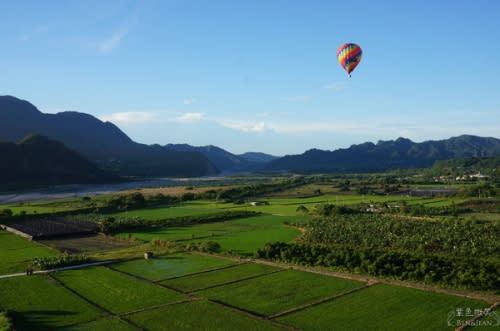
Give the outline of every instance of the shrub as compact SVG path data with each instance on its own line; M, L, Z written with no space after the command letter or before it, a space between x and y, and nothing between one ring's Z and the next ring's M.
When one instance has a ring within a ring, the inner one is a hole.
M12 331L13 329L12 323L10 318L9 317L8 312L4 311L0 311L0 331Z
M72 255L65 253L59 256L39 257L35 257L30 263L30 265L38 269L43 270L52 269L60 267L75 265L86 263L91 259L87 255L83 254Z

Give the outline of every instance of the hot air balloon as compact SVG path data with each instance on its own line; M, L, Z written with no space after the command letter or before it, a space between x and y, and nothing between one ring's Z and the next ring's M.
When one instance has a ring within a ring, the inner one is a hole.
M354 70L361 60L362 56L362 52L361 48L357 45L353 43L346 43L342 45L337 49L337 57L340 64L344 69L351 78L351 72Z

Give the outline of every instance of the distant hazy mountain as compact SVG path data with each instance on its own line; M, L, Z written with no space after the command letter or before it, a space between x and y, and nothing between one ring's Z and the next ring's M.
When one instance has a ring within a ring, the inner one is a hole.
M430 167L437 160L449 159L459 157L473 157L496 156L500 155L500 140L495 138L485 138L468 135L463 135L445 140L416 143L404 138L398 138L397 140L381 141L375 144L369 142L333 151L327 151L315 149L311 149L300 155L289 155L272 161L267 165L266 170L277 171L286 171L303 173L320 172L365 171L375 171L400 168L407 168Z
M185 144L167 144L165 148L176 151L194 151L202 153L222 171L232 172L241 171L254 171L263 169L268 162L276 158L276 157L262 153L253 153L251 152L239 155L233 154L221 148L211 145L198 147Z
M0 189L8 189L29 187L40 185L72 184L101 183L118 182L120 178L107 172L100 170L93 164L77 153L69 149L63 144L59 142L40 135L32 135L18 143L4 142L0 142L0 155L2 155L2 160L0 163Z
M157 145L150 146L134 142L114 124L102 121L90 115L82 113L69 111L56 114L44 114L29 102L10 96L0 96L0 140L15 142L30 134L36 133L41 134L62 142L70 148L80 153L90 161L98 163L102 168L111 170L122 175L133 176L197 176L210 175L218 173L217 167L199 152L180 152L169 150Z
M239 156L239 157L247 160L248 161L255 162L259 162L266 163L274 160L278 158L279 157L263 153L257 152L245 152L247 153L237 155Z

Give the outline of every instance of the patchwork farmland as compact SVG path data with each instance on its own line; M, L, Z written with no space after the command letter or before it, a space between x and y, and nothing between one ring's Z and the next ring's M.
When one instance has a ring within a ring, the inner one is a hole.
M318 196L292 197L298 190L256 198L267 203L256 204L199 200L121 211L111 211L102 215L86 214L56 218L63 223L62 232L82 222L102 232L104 222L112 224L111 231L83 236L54 232L57 236L31 241L6 231L0 231L0 312L13 323L15 330L345 330L417 330L453 330L466 323L496 328L496 304L499 300L496 283L485 278L479 285L492 284L489 290L444 286L427 278L423 281L408 280L387 274L373 274L379 269L393 272L391 261L384 260L385 265L363 265L362 257L371 258L368 251L359 257L348 250L343 240L369 244L375 239L355 227L371 221L400 233L397 240L384 238L385 242L413 244L428 226L438 230L427 238L448 233L447 224L453 225L456 232L471 229L485 237L480 245L472 241L456 246L464 250L475 244L495 253L496 232L498 211L494 208L488 213L464 207L464 217L474 217L475 222L448 219L444 216L418 217L400 213L393 216L393 206L405 204L410 211L417 206L431 214L449 210L467 199L387 196L338 195L334 192ZM33 266L33 258L53 260L56 267L63 256L86 257L78 263L105 261L106 265L43 272L36 269L31 277L24 273ZM43 228L48 216L32 217L27 222L15 215L5 225L34 224L33 229ZM337 214L336 223L328 223L327 206L332 202L343 201L341 212L349 213L347 218ZM470 253L487 268L495 267L495 257L487 257L480 251ZM397 222L419 222L418 232L403 233ZM452 251L446 241L429 245L439 253ZM217 219L234 211L244 212L240 217ZM368 208L387 209L387 213L366 214ZM327 234L336 241L330 246L320 234ZM314 240L323 240L319 246L311 246ZM144 258L144 252L153 253L149 259ZM71 208L71 201L65 199L66 208ZM383 247L373 246L375 252ZM248 216L249 211L260 212ZM324 222L311 221L318 218Z
M41 276L7 278L0 280L0 292L2 296L2 307L14 312L13 317L20 328L47 330L61 327L68 330L142 329L149 330L195 330L203 324L203 330L233 330L237 328L244 330L333 330L357 329L370 319L374 329L387 329L387 320L398 330L432 329L439 330L449 329L446 318L449 312L464 307L479 309L487 308L489 304L483 301L396 286L363 282L247 262L189 254L174 254L155 261L135 260L114 265L57 272Z

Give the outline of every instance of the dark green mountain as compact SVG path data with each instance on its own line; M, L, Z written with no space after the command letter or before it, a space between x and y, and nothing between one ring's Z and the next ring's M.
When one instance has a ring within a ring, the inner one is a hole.
M86 157L89 161L97 163L100 167L125 176L184 176L188 177L210 175L218 173L218 169L203 154L196 152L180 152L169 150L157 145L150 146L134 142L114 124L107 122L103 122L90 115L77 112L63 112L56 114L44 114L29 102L10 96L0 96L0 140L15 142L30 134L37 133L59 141Z
M247 153L240 155L233 154L221 148L212 145L199 147L186 144L169 144L164 147L169 150L180 151L200 152L216 165L218 169L225 172L254 171L263 169L268 162L276 157L262 153Z
M327 151L315 149L310 150L300 155L289 155L272 161L267 165L266 170L273 171L285 171L301 173L324 172L369 171L381 171L390 169L431 167L437 160L449 159L460 157L473 157L496 156L500 155L500 140L495 138L485 138L468 135L463 135L445 140L416 143L404 138L398 138L397 140L381 141L375 144L369 142L333 151Z
M30 187L40 185L75 184L106 183L117 182L120 178L100 169L77 153L69 149L61 143L39 135L32 135L27 137L18 143L4 142L0 142L0 155L2 155L2 160L0 163L0 189L8 189Z

